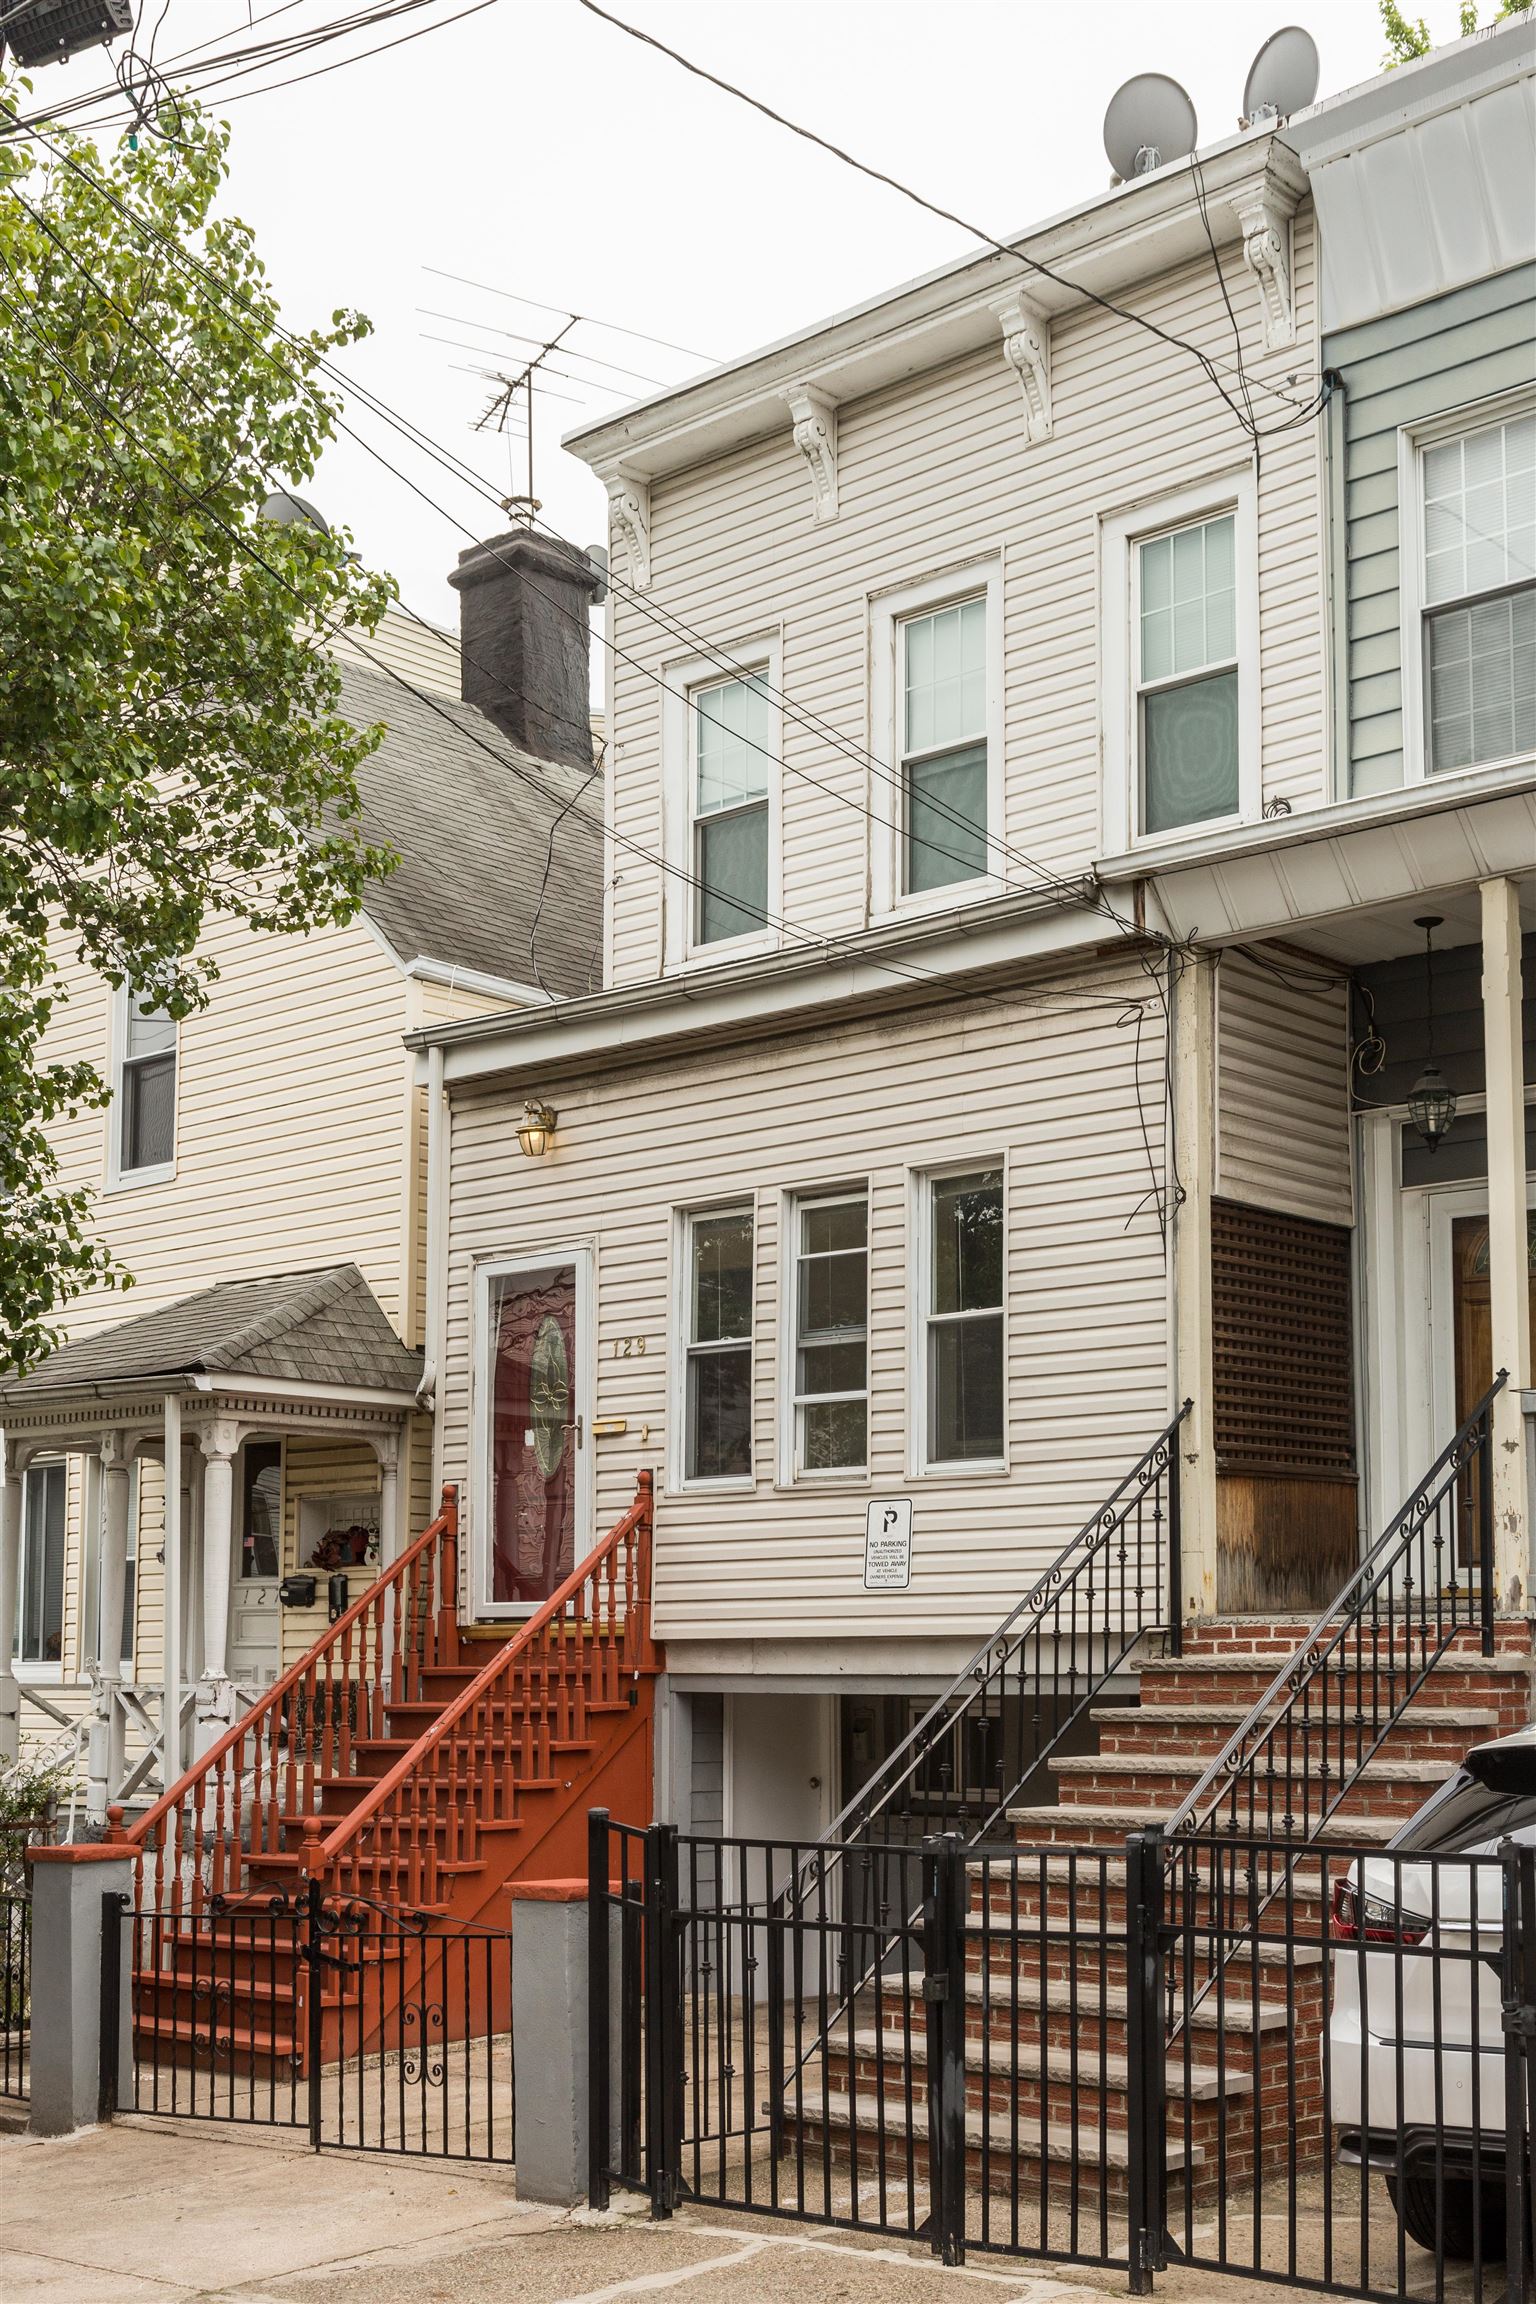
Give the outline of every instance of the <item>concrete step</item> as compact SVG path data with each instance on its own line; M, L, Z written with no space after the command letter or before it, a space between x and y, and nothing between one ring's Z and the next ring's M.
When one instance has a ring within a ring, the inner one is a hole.
M1143 1796L1116 1806L1096 1805L1085 1799L1068 1806L1031 1806L1008 1810L1007 1821L1018 1840L1028 1847L1075 1846L1122 1853L1127 1834L1166 1823L1174 1805L1149 1806ZM1323 1845L1385 1845L1403 1820L1394 1814L1334 1818L1309 1837Z

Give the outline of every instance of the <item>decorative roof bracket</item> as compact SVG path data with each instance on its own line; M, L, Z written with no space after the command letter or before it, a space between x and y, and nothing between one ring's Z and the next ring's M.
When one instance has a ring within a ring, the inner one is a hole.
M1279 350L1295 344L1296 334L1291 261L1291 224L1298 198L1268 170L1262 177L1230 193L1228 201L1242 233L1244 259L1260 284L1264 317L1265 350Z
M1019 378L1024 401L1027 437L1033 442L1050 437L1052 426L1050 377L1050 319L1015 293L993 302L991 307L1002 328L1004 356Z
M621 472L606 479L613 531L625 542L629 561L629 581L636 590L648 590L651 584L650 489L648 481Z
M811 476L814 518L819 522L833 521L838 515L837 452L837 416L835 403L823 392L806 384L795 384L783 394L793 419L793 441L806 460Z

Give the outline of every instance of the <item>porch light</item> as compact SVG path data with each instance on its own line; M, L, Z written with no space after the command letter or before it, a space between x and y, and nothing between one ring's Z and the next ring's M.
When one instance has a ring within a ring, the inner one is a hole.
M1434 971L1432 937L1434 929L1442 924L1442 916L1424 916L1413 923L1424 931L1426 952L1427 1063L1408 1095L1409 1114L1414 1126L1429 1151L1433 1154L1449 1131L1457 1114L1457 1096L1434 1061Z
M557 1125L557 1113L547 1104L539 1099L525 1104L523 1120L517 1129L518 1140L523 1152L530 1157L541 1157L548 1149Z

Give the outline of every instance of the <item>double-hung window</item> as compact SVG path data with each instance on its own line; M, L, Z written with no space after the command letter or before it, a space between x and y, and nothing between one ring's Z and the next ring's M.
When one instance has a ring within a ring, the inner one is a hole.
M861 1191L802 1200L794 1207L793 1469L798 1474L864 1470L868 1452L868 1198Z
M1136 548L1137 733L1140 829L1148 836L1238 815L1240 807L1239 682L1236 591L1236 515L1230 512L1140 540Z
M63 1650L67 1469L63 1463L29 1465L23 1477L22 1520L16 1654L20 1663L44 1667L61 1665Z
M686 1320L683 1475L688 1482L750 1479L752 1471L752 1315L754 1264L754 1220L750 1207L690 1214L684 1226L684 1279Z
M121 995L113 1115L116 1178L125 1181L148 1181L171 1172L174 1159L178 1027L175 1020L153 1005L129 993Z
M705 946L763 932L768 923L770 870L770 775L774 730L772 703L762 683L749 677L719 681L690 690L690 753L691 870L694 882L693 944Z
M1425 443L1421 451L1421 640L1425 770L1431 775L1497 762L1536 750L1536 410Z
M922 1223L925 1264L921 1341L925 1402L925 1469L951 1465L1000 1464L1005 1460L1004 1203L1002 1169L988 1166L923 1179Z
M901 836L901 893L917 894L982 877L987 872L989 796L987 677L987 601L984 594L901 619L898 624Z

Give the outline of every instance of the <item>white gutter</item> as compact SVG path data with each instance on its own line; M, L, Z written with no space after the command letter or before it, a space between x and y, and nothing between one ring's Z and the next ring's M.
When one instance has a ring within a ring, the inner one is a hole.
M510 1005L543 1007L551 1004L555 996L548 991L511 979L419 955L404 967L406 978L501 999Z

